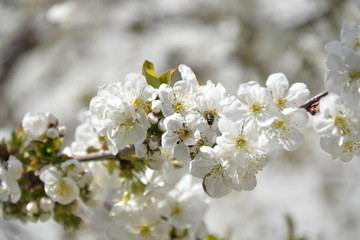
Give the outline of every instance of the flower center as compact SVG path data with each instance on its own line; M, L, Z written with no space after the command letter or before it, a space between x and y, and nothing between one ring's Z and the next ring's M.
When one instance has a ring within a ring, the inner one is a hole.
M172 215L178 215L181 211L182 210L178 207L174 207L173 209L172 207L172 213L171 211Z
M339 116L336 116L334 120L334 124L340 131L343 135L350 135L351 132L349 128L347 128L346 123L346 119L341 115L337 115Z
M258 115L262 110L261 106L257 103L255 103L249 107L249 109L254 115Z
M149 233L150 231L150 230L149 226L145 225L141 225L143 226L140 226L139 231L141 235L144 235Z
M184 101L180 101L178 100L172 105L174 106L172 106L174 110L176 113L180 113L185 110L185 106Z
M245 149L248 145L247 141L244 134L240 135L236 140L236 145L238 148Z
M142 106L142 100L139 98L135 98L137 99L134 99L132 103L134 104L136 108L138 108Z
M355 48L360 48L360 37L356 37L355 39L354 37L353 48L357 49Z
M348 76L350 80L349 79L349 83L352 83L360 79L360 72L355 70L354 70L350 72L349 72Z
M54 187L55 187L55 191L58 195L63 196L71 196L73 193L73 189L63 180L59 180L61 181L58 181Z
M286 99L279 98L275 98L274 103L275 101L276 106L281 110L283 110L285 107Z
M272 127L275 129L286 130L285 123L284 119L280 117L278 118L276 118L272 124Z
M180 130L177 132L177 133L180 139L185 140L189 138L191 133L189 129L185 128Z

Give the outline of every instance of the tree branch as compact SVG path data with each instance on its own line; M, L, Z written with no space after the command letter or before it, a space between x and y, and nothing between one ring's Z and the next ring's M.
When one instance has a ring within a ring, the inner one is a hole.
M134 145L130 145L121 150L115 155L112 154L110 150L103 151L99 152L91 153L86 155L80 156L74 156L74 159L76 159L82 162L102 160L122 160L121 155L129 152L134 151Z
M319 103L320 99L328 95L328 91L325 91L321 93L310 99L303 104L304 105L299 106L299 108L303 108L307 110L310 114L315 115L319 110Z
M123 160L120 155L130 152L134 151L134 145L130 145L119 151L116 155L113 155L110 150L92 153L86 155L80 156L74 156L73 158L78 160L82 162L94 161L109 160ZM310 99L300 106L299 107L299 108L303 108L307 110L310 114L315 115L318 111L318 104L319 100L328 94L327 90L323 92Z

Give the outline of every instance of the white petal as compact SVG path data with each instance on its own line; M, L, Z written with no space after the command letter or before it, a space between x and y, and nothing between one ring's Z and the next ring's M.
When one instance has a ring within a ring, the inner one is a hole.
M274 73L276 74L271 74L268 78L266 82L266 84L268 88L272 93L273 96L276 97L285 97L285 93L286 93L289 87L289 82L285 75L282 73Z
M230 181L231 183L231 179L229 175L225 174L211 174L206 176L205 176L203 180L203 187L205 192L211 197L215 198L219 198L229 194L232 190L232 188L228 186Z
M179 160L182 161L189 161L191 160L190 155L190 151L188 146L182 143L181 143L176 146L175 145L174 152L174 157Z

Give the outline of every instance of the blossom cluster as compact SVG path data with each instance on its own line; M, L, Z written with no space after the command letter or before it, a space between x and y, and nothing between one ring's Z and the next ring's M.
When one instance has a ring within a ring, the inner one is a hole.
M328 54L326 64L328 71L325 77L325 87L329 92L328 96L321 99L319 104L320 108L320 112L314 118L314 128L321 137L321 146L326 152L330 153L333 159L339 158L343 161L350 161L354 155L360 155L360 61L360 24L353 22L347 22L343 24L341 35L341 40L332 41L325 45L325 49Z
M240 84L236 96L229 95L221 84L208 80L204 85L200 85L196 76L190 68L183 64L158 76L151 62L145 61L142 73L129 73L122 82L110 82L100 86L96 96L91 99L89 109L82 114L82 122L75 131L75 141L65 148L63 146L66 130L51 113L27 113L18 130L9 140L0 142L0 201L3 205L3 218L16 218L26 221L48 220L51 216L68 230L79 228L82 222L79 212L89 206L103 206L111 220L105 230L106 237L112 239L203 239L209 236L203 220L209 201L207 195L213 198L223 197L234 191L252 191L257 185L256 175L267 165L276 149L291 151L298 150L305 141L300 129L306 125L310 116L303 106L311 94L304 83L291 84L283 73L276 73L269 76L264 87L254 81ZM314 130L321 135L320 143L323 149L334 157L347 162L360 153L360 24L350 22L344 24L340 41L329 42L325 48L329 55L327 60L328 72L325 78L327 95L310 107L315 109L313 118ZM176 70L182 78L171 85Z
M199 85L196 76L190 68L183 64L178 67L181 77L173 86L163 83L156 89L149 85L146 78L140 74L130 74L125 77L124 83L109 83L101 87L96 97L92 99L90 104L91 122L98 134L106 137L109 147L114 155L128 144L134 144L136 153L138 157L151 159L152 167L161 168L161 163L168 160L162 157L164 151L168 151L183 168L189 166L189 170L192 175L203 179L203 188L210 197L221 197L228 194L233 190L252 190L256 185L256 175L258 171L262 170L269 160L271 152L278 148L282 148L291 151L300 147L303 142L303 136L298 129L304 126L308 120L307 112L301 108L297 108L310 96L305 84L295 83L289 89L289 83L286 77L280 73L271 75L267 81L267 87L263 87L254 81L239 85L237 96L229 96L224 87L220 83L216 84L209 80L203 85Z

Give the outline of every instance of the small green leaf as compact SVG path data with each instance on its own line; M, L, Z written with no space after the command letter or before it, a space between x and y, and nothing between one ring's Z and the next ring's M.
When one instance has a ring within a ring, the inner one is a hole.
M143 75L144 73L144 69L148 69L152 70L156 69L154 68L154 64L151 62L147 60L145 60L145 62L143 64Z
M158 88L160 85L160 81L158 76L155 71L154 66L155 65L151 62L146 60L145 61L142 68L142 73L146 79L147 83L155 88Z
M219 238L211 234L210 234L206 236L205 240L221 240Z
M159 88L160 84L160 82L159 78L154 70L149 69L145 69L144 71L144 75L148 84L155 88Z
M159 77L160 83L160 84L164 83L165 84L170 85L175 74L178 69L179 68L173 68L169 69L165 72Z

